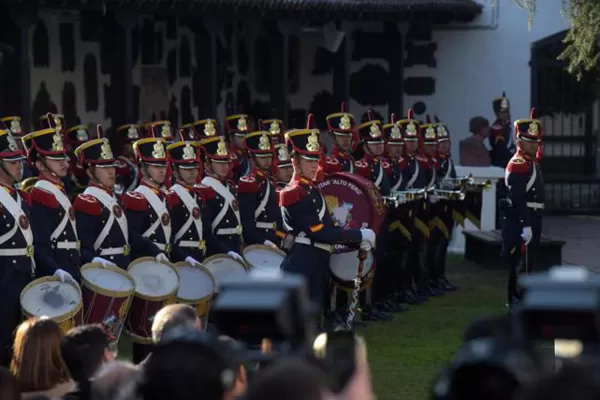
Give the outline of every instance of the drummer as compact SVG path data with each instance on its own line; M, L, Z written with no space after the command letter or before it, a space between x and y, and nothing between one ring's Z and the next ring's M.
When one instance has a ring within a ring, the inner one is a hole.
M0 199L2 219L7 223L0 226L0 255L3 267L0 272L0 365L5 366L9 364L12 354L10 350L14 330L21 321L20 294L35 274L35 266L33 258L33 234L30 226L29 195L14 188L14 184L21 180L22 166L25 157L24 152L19 148L16 141L8 130L0 130L0 186L4 189L0 191Z
M246 148L251 165L251 171L240 179L238 186L238 195L240 202L240 215L243 228L244 243L248 245L257 244L262 244L276 248L286 234L282 229L281 212L278 205L278 201L275 187L269 175L269 170L273 163L273 150L269 135L265 130L248 134L244 139L244 144Z
M211 223L211 230L223 247L229 249L228 253L232 258L244 262L240 254L243 246L242 228L238 202L236 198L237 192L235 185L226 178L230 175L231 157L224 136L213 136L199 141L204 159L205 175L200 184L195 186L206 205L207 218Z
M35 240L35 250L36 276L41 277L49 275L55 275L63 281L75 281L73 277L78 277L78 271L81 264L80 246L72 204L67 195L62 179L66 178L69 168L69 159L60 134L54 127L26 134L22 140L30 164L39 174L39 179L31 191L31 227Z
M325 304L330 257L334 244L345 243L358 245L362 243L367 247L375 245L375 233L369 229L343 229L334 225L320 190L312 183L318 172L321 153L319 141L319 131L315 129L302 129L286 132L286 145L293 160L294 174L291 181L280 193L280 201L286 230L294 236L294 242L290 251L285 258L281 265L281 270L302 275L307 281L310 298L320 310Z
M326 118L327 128L333 139L333 147L330 155L325 158L324 173L347 172L354 173L354 158L352 157L353 141L356 129L356 122L353 115L344 111L344 102L341 105L341 112L327 115Z
M172 228L174 233L173 246L178 249L179 260L172 257L172 261L186 261L191 264L202 262L206 256L207 251L212 254L227 253L228 249L214 237L210 228L211 221L205 211L203 202L194 188L199 175L201 162L196 144L186 141L180 141L172 144L167 147L168 156L177 182L169 189L180 199L171 210Z
M99 263L104 266L116 265L126 270L131 261L128 226L126 217L113 190L115 185L117 162L114 157L108 138L97 138L89 141L76 148L74 152L80 165L84 167L90 181L84 192L76 197L73 205L79 237L81 241L82 262L85 264L90 262Z
M276 159L274 163L276 167L276 188L278 192L286 186L290 181L292 177L293 173L292 161L291 160L285 143L275 145L275 151Z

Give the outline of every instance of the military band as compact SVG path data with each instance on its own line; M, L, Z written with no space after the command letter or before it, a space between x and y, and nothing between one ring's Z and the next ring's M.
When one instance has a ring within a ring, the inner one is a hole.
M223 131L212 117L184 124L176 137L169 121L121 125L114 130L117 156L99 125L94 139L85 124L67 128L60 114L48 114L40 119L43 129L25 134L19 117L0 117L0 202L5 224L0 225L0 260L6 265L0 276L0 347L1 361L5 363L12 330L20 320L19 293L33 278L54 275L62 281L80 281L80 267L89 263L126 269L136 258L152 257L161 262L200 264L212 255L223 254L244 263L244 247L261 244L286 253L281 270L305 276L311 301L324 310L330 309L329 263L336 246L373 251L376 268L368 295L360 298L363 320L389 320L392 313L406 310L400 303L419 304L457 288L446 277L446 257L457 213L462 215L465 181L457 176L451 156L449 130L445 123L416 120L411 110L398 121L392 113L389 123L371 117L360 125L342 104L341 111L327 116L325 121L333 146L327 156L312 114L305 129L286 129L281 119L258 120L256 132L249 114L226 116ZM510 270L508 304L517 304L520 294L516 282L519 274L532 268L539 243L544 195L539 163L542 123L532 117L514 122L517 150L506 166L507 197L504 201L503 248ZM365 226L352 229L338 225L318 185L326 175L352 173L372 183L387 209L385 221L377 232ZM493 103L498 116L492 141L498 158L508 156L513 133L505 130L510 121L507 99L504 95ZM347 316L350 298L340 297L334 312ZM134 358L141 361L147 351L142 345L135 345Z

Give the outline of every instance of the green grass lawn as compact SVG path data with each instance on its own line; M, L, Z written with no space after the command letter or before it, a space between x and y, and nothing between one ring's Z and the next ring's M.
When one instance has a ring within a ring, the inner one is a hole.
M461 257L449 256L448 278L462 289L438 298L434 298L424 305L414 306L407 312L396 314L392 321L371 323L361 331L367 342L372 375L378 400L426 400L430 385L443 364L450 358L459 346L463 332L474 318L485 315L504 313L507 274L494 271L486 271L463 261ZM119 348L119 359L131 359L131 346L126 336L122 335Z
M484 271L457 258L451 256L449 266L449 280L461 287L460 291L448 294L442 297L434 298L424 305L414 306L407 312L396 314L392 321L372 323L362 331L367 341L369 356L375 391L379 400L420 400L427 399L429 389L433 380L444 364L453 354L459 346L463 332L474 318L485 315L505 313L506 282L507 276L503 273Z

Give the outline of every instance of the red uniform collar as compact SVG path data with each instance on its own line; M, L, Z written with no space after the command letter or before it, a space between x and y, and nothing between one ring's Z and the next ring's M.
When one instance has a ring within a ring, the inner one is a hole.
M39 180L42 181L46 181L51 183L61 190L61 191L65 192L65 189L63 184L60 180L56 180L55 178L49 176L43 175L45 176L39 176Z
M291 180L290 179L290 183L298 184L302 183L303 184L313 185L313 181L305 177L298 173L294 172L294 173Z
M186 190L191 191L192 187L188 185L183 181L179 179L177 179L175 183L178 184L186 189Z
M250 173L256 175L254 176L262 177L266 177L268 173L254 165L253 165L251 170Z
M339 159L352 159L352 157L350 153L345 151L343 151L337 148L337 146L334 146L332 150L331 157Z
M108 194L112 196L113 194L113 190L109 189L102 185L98 184L94 182L90 182L89 185L89 187L95 187L103 190L108 193Z
M140 186L144 186L149 188L155 192L157 194L161 192L161 188L157 186L142 179L140 182Z

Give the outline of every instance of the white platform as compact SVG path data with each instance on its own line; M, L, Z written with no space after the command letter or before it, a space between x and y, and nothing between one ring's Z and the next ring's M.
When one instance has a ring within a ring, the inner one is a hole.
M458 177L465 176L471 174L476 181L483 182L490 180L492 184L490 189L483 190L482 200L481 225L481 231L495 230L496 216L496 186L498 179L504 179L504 169L497 167L472 167L456 166L456 172ZM465 250L465 240L462 230L475 230L478 228L465 218L465 226L464 228L457 224L453 231L453 238L450 244L448 251L452 253L464 254Z

